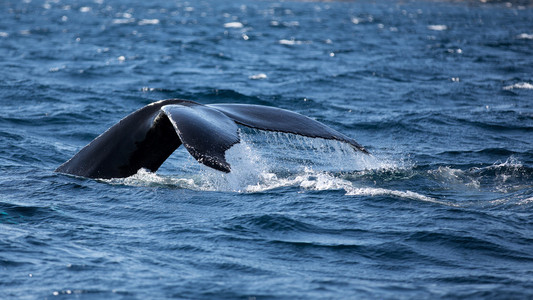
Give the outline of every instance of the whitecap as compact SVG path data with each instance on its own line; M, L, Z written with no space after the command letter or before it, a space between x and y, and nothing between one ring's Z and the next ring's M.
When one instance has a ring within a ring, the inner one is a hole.
M132 18L133 15L130 13L126 12L124 13L117 13L116 16L119 17L125 18L127 19Z
M91 11L93 9L90 7L84 6L86 7L82 7L78 10L81 12L86 13Z
M57 67L53 67L49 69L49 72L54 73L52 72L57 72L61 70L66 69L66 67L64 64L63 66Z
M125 178L102 179L102 181L115 185L143 186L170 186L195 190L198 190L199 188L195 183L193 179L189 178L177 178L166 176L161 176L157 174L142 168L135 174L129 177Z
M352 17L351 20L351 22L355 24L359 24L363 22L364 20L360 18L354 17Z
M260 74L257 74L249 76L249 79L258 80L263 79L267 79L267 75L263 73L258 73Z
M434 170L429 170L428 174L432 176L439 181L447 184L462 185L473 188L478 189L482 186L478 178L472 176L466 172L462 170L453 168L446 166L441 166Z
M533 39L533 34L521 33L523 34L518 35L517 38L520 39Z
M522 162L517 159L513 156L511 156L504 162L497 162L492 165L492 166L486 168L491 168L496 169L508 167L515 168L519 168L523 167L523 166Z
M160 20L158 19L143 19L138 22L138 25L156 25L160 23Z
M285 39L281 39L283 40L279 40L279 44L284 45L300 45L304 43L305 42L297 40L291 39L292 40Z
M503 87L504 90L521 89L533 89L533 84L525 82L521 82L512 85Z
M240 22L227 22L229 23L225 23L224 26L226 28L242 28L245 26Z
M519 201L517 204L520 205L527 205L533 203L533 197L530 197Z
M136 19L130 18L122 18L120 19L113 19L112 22L114 24L128 24L136 21L134 20Z
M407 191L392 190L388 189L380 188L365 187L363 188L353 188L348 190L346 195L359 196L390 196L415 200L434 203L443 205L454 206L458 206L458 205L451 203L440 201L431 197L407 190Z
M346 196L368 196L372 197L379 196L388 196L434 203L444 205L457 206L454 204L437 200L437 199L418 193L409 190L405 191L387 189L383 188L369 187L357 187L351 182L326 172L317 172L306 167L304 174L298 175L293 178L279 178L274 174L265 174L266 181L248 186L243 190L246 192L261 192L282 187L297 186L305 190L324 191L344 190Z
M449 28L445 25L430 25L426 27L430 30L439 31L444 31L448 29Z

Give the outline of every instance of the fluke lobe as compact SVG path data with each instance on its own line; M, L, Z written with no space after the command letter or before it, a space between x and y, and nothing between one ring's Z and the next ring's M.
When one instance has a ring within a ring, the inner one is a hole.
M283 109L259 105L237 104L215 104L205 105L188 100L170 99L152 103L130 114L96 138L71 158L56 169L57 172L92 178L123 178L136 174L141 167L155 172L168 157L182 144L197 161L209 167L225 172L230 172L231 168L225 157L225 151L240 141L237 124L261 130L290 133L315 138L331 139L347 143L357 150L367 154L367 150L352 139L321 123L300 114Z

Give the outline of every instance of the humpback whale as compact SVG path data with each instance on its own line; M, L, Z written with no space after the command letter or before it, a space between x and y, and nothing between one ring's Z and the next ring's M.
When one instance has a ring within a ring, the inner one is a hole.
M129 177L142 168L155 172L170 155L182 144L199 163L226 173L231 171L231 167L225 158L225 151L240 141L238 125L261 130L289 133L309 137L335 140L350 144L353 149L368 154L368 151L354 140L315 120L294 112L269 106L241 104L213 104L205 105L189 100L169 99L152 103L128 115L92 141L70 159L57 168L56 172L91 178L100 178L104 179Z

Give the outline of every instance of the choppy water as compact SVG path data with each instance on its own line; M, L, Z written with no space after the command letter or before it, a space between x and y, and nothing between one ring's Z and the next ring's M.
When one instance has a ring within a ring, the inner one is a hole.
M533 7L527 1L506 3L414 1L300 2L249 1L23 1L1 1L0 5L0 299L105 299L190 298L194 299L347 298L531 298L533 294ZM180 147L157 174L142 172L128 179L92 180L53 173L54 169L103 131L129 113L153 101L177 97L208 103L234 102L276 106L308 115L356 139L373 153L372 157L356 154L339 143L243 129L243 141L227 153L234 172L225 174L202 167Z

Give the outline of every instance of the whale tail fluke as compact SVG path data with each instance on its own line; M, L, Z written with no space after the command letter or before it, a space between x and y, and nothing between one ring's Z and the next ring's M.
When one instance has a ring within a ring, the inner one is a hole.
M237 124L262 130L290 133L310 137L336 140L350 144L355 149L368 154L367 150L352 139L321 123L297 113L273 107L241 104L222 104L204 105L191 101L175 99L157 101L148 105L127 116L95 139L66 162L57 168L57 172L92 178L121 178L133 175L142 167L155 172L168 157L182 144L197 161L209 167L225 172L230 172L231 168L225 157L225 151L240 141Z

